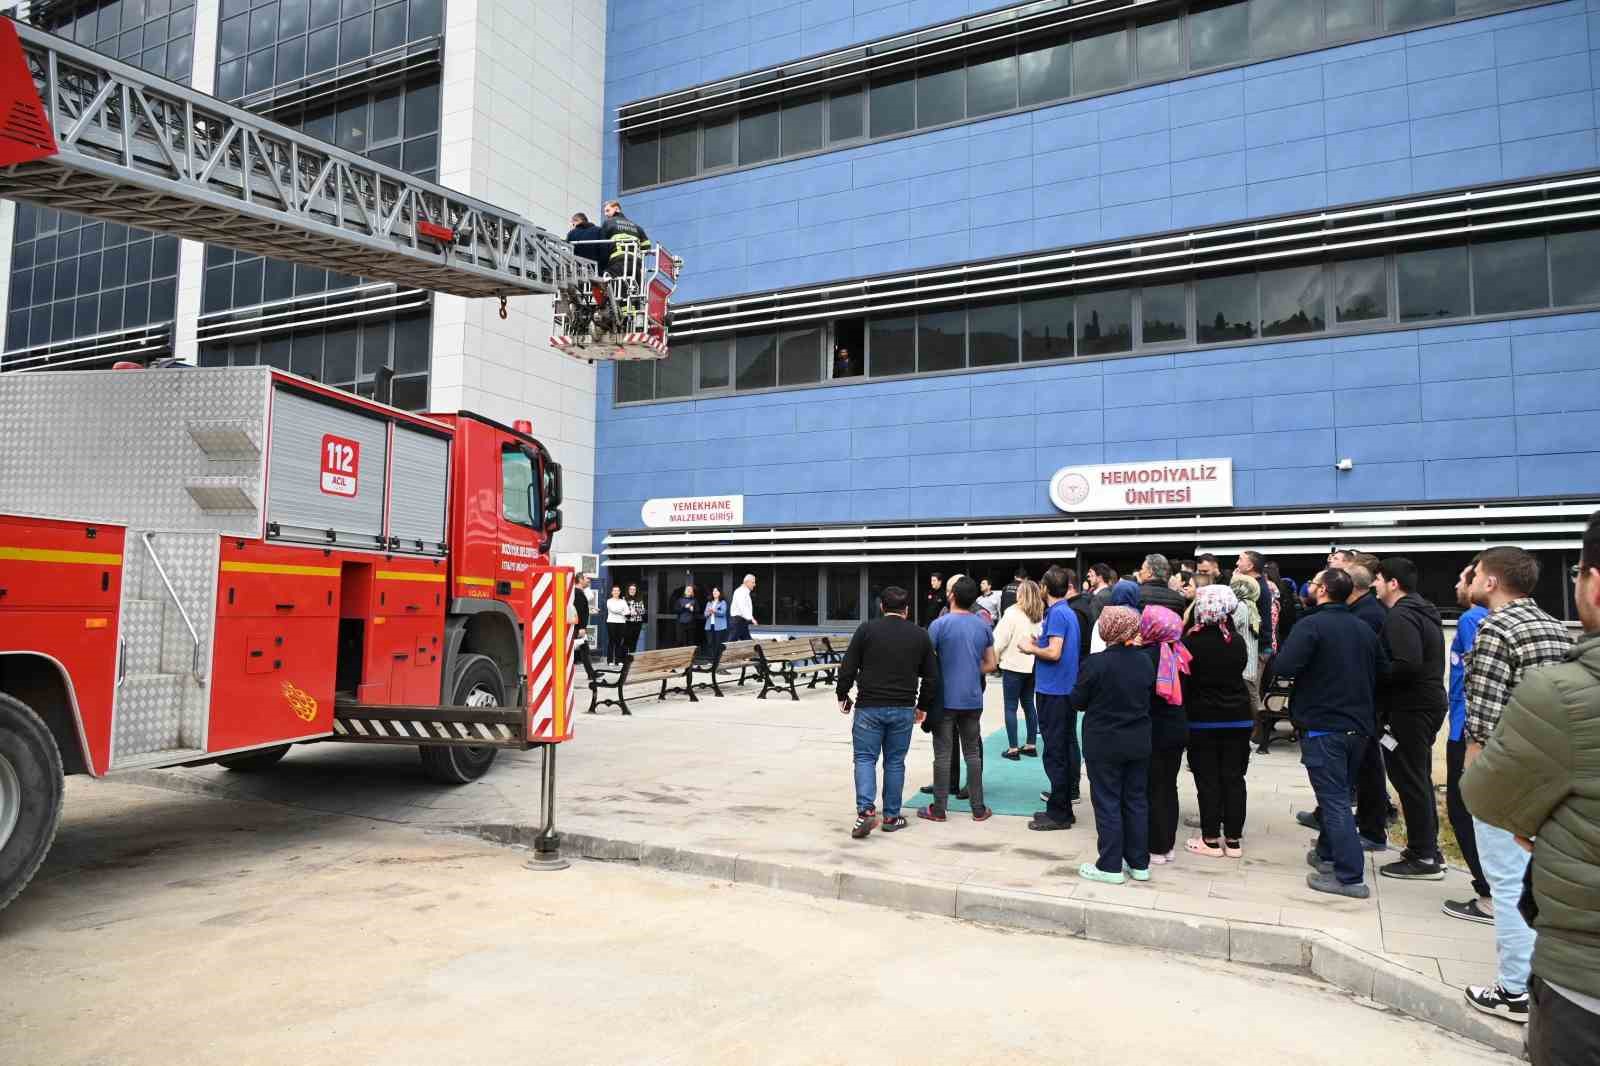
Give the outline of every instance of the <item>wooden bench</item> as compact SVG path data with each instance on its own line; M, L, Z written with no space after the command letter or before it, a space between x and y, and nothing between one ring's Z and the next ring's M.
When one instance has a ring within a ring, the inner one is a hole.
M631 715L624 690L627 685L659 682L660 688L658 699L665 700L669 682L686 676L697 650L693 645L628 654L620 671L613 676L598 673L590 678L591 704L588 713L595 713L598 705L618 705L623 715ZM616 698L600 698L601 689L615 689ZM691 701L698 702L693 689L689 687L688 691Z
M813 688L820 682L832 682L837 677L837 663L817 661L819 653L813 642L810 637L757 643L753 649L756 663L763 686L757 698L764 699L769 691L786 689L794 700L799 701L795 683L802 677L809 677L808 688Z
M685 674L686 691L695 688L711 688L718 698L725 696L720 687L721 674L726 671L729 677L736 667L741 671L738 682L741 686L746 679L746 671L755 666L754 648L757 641L753 640L727 642L716 646L710 650L702 649L691 662ZM694 681L695 674L707 675L710 680Z

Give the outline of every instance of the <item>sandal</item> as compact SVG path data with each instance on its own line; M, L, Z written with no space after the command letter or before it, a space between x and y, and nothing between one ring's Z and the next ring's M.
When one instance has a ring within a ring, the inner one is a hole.
M1242 857L1242 840L1237 839L1233 840L1228 840L1224 839L1224 855L1229 858L1238 858Z
M1225 853L1224 849L1217 844L1197 837L1189 839L1185 844L1185 849L1194 854L1209 857L1223 857Z
M1021 756L1019 748L1007 748L1002 754L1003 758L1014 761L1020 761Z

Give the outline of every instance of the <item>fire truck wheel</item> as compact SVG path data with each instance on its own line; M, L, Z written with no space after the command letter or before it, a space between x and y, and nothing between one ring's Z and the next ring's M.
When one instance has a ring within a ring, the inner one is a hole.
M64 789L62 764L57 746L47 726L26 704L0 693L0 909L4 908L30 881L51 847L61 816Z
M481 778L488 770L499 750L493 747L467 747L425 745L418 747L424 771L433 779L446 784L465 784ZM451 703L458 706L507 706L504 682L498 667L491 658L481 655L464 656L458 667Z
M271 768L284 758L290 749L290 744L277 746L226 757L217 760L219 765L233 771L246 773L262 771Z

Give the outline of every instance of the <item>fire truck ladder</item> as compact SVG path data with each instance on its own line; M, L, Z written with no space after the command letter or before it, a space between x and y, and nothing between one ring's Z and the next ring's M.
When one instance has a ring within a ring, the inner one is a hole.
M373 279L468 297L557 293L592 278L596 271L561 239L514 214L372 161L27 25L0 18L0 164L0 196Z

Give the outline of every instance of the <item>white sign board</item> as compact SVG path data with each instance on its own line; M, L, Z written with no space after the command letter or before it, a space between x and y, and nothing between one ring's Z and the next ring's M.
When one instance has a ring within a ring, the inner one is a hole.
M641 508L641 520L647 528L672 528L741 525L744 520L744 495L724 495L675 498L659 498L647 500Z
M1233 503L1233 475L1231 458L1124 463L1065 467L1055 473L1050 482L1050 498L1058 508L1067 512L1147 511L1177 508L1188 509L1232 507Z

